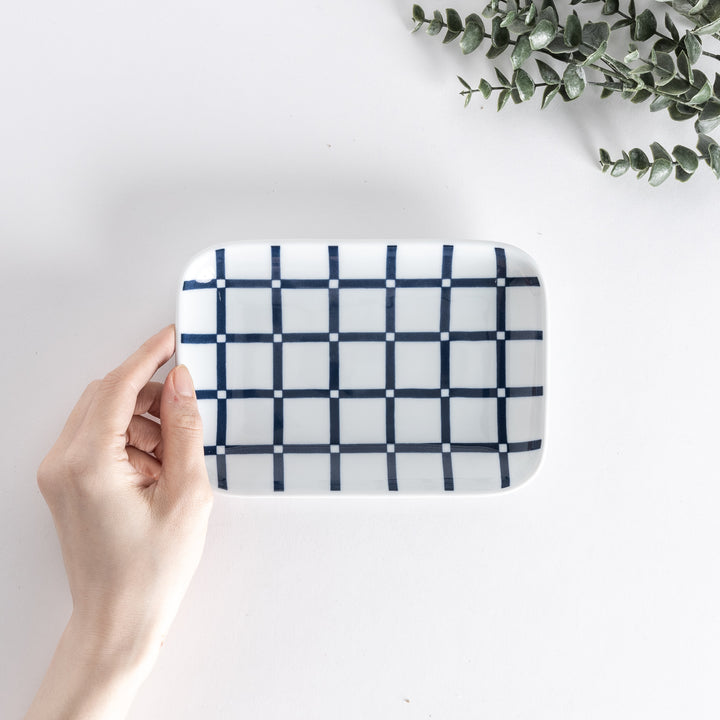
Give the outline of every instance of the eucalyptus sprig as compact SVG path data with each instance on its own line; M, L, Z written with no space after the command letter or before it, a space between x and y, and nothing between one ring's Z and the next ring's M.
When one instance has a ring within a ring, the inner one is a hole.
M702 160L720 177L720 145L707 134L720 125L720 76L716 72L712 83L698 65L705 57L718 62L720 55L702 47L705 39L720 40L720 0L670 0L662 4L693 24L682 36L669 11L665 12L663 21L665 32L659 29L657 17L650 8L637 13L634 0L630 0L625 10L620 9L620 0L569 0L572 6L602 2L601 16L618 17L612 25L604 19L583 21L574 8L561 22L554 0L542 0L540 7L532 0L491 0L480 15L473 13L463 19L455 9L435 10L430 17L418 4L413 6L414 33L424 27L429 36L444 32L443 43L450 43L459 38L459 45L464 56L474 52L484 43L489 46L485 57L495 59L510 49L510 78L494 66L496 83L482 77L476 87L458 75L466 107L477 92L486 99L497 92L497 109L502 110L510 99L516 104L528 101L542 88L541 110L545 108L559 95L566 103L578 99L589 86L599 87L601 99L617 94L636 105L649 101L650 112L666 110L674 121L693 120L698 139L696 151L677 144L671 154L655 141L650 146L652 162L640 148L634 148L614 161L606 150L600 150L600 167L615 177L633 169L640 178L647 174L650 185L658 186L674 173L682 183L692 177ZM608 51L611 35L627 28L629 32L628 51L621 59L611 56ZM533 77L526 64L533 56L538 73Z

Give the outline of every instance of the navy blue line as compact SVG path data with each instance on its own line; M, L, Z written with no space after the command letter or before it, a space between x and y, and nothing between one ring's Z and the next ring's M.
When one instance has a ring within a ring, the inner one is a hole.
M262 444L260 445L231 445L225 446L225 455L272 454L277 457L286 453L295 454L326 454L331 453L331 444L287 444L282 447L282 452L275 453L273 444ZM347 454L378 453L386 453L388 447L383 443L352 443L337 445L338 451L331 455ZM394 451L388 455L399 453L438 453L442 451L442 443L401 443L394 445ZM498 453L499 443L451 443L451 452L467 452ZM540 449L542 445L542 439L537 439L530 441L509 443L506 454L532 451ZM210 456L217 455L217 446L204 446L205 455Z
M451 303L451 294L452 290L449 283L442 283L441 292L440 319L440 388L448 392L440 397L441 413L441 439L443 444L449 444L451 439L450 410L450 399L449 395L450 381L450 343L449 338ZM451 452L443 451L442 455L444 486L445 491L452 491L454 487ZM444 245L441 276L443 281L450 281L452 275L453 245ZM442 340L443 333L447 333L448 340Z
M216 444L223 447L227 440L227 400L218 398L217 403ZM216 287L216 329L218 335L224 335L226 330L226 290L222 287ZM224 342L216 342L216 358L217 390L226 390L226 346ZM227 489L227 481L226 462L224 456L218 456L216 464L219 489ZM215 253L216 267L216 280L225 279L225 249L217 249Z
M506 286L498 284L496 291L496 330L504 336L496 340L497 380L497 388L504 388L506 384L506 342L505 338L506 318ZM508 487L510 483L508 453L500 450L501 445L507 446L507 408L506 397L497 397L497 419L498 447L501 481L501 487ZM495 247L496 263L496 272L498 280L507 276L506 256L504 249Z
M273 390L282 392L283 384L283 361L282 342L273 342ZM283 445L283 398L277 396L274 400L273 415L273 441L275 445ZM273 334L282 336L282 289L275 286L272 290L272 312ZM284 461L281 454L277 454L274 458L273 469L273 489L278 492L284 490ZM271 249L271 279L277 281L281 279L280 246L274 245Z
M329 275L328 285L329 299L329 333L339 334L339 289L330 287L330 280L339 280L338 246L328 246ZM329 344L329 390L339 390L339 342L332 340ZM330 394L330 445L340 445L340 412L339 397L334 397ZM338 454L332 454L330 460L330 491L337 491L341 490L340 465L340 459Z
M325 289L329 287L328 280L322 279L281 279L281 289ZM338 288L351 288L362 289L385 288L385 279L339 279ZM226 279L226 287L235 288L272 288L272 281L260 279L236 279ZM451 287L496 287L496 278L453 278ZM419 279L402 279L396 279L396 287L441 287L441 281L435 278ZM539 277L511 277L506 279L505 285L509 287L518 286L540 286ZM204 282L193 280L187 280L183 282L183 290L210 289L217 287L215 279Z
M385 375L386 379L386 389L393 390L394 396L395 382L395 341L387 340L385 345L386 357ZM386 283L386 292L386 311L385 324L386 333L395 333L395 283ZM386 392L386 443L395 444L395 396L388 397ZM387 467L388 491L398 491L396 456L393 452L387 454ZM388 245L386 252L386 280L396 280L397 245Z
M385 332L346 332L338 334L338 342L386 342ZM449 336L449 341L494 341L496 337L495 331L450 331ZM440 342L440 333L434 332L401 332L395 334L395 342ZM273 333L254 333L250 334L226 334L226 343L252 343L273 342ZM329 333L283 333L282 342L330 342ZM192 334L182 333L181 342L185 344L215 344L217 340L216 334ZM543 340L543 331L537 330L531 331L506 331L506 340Z
M474 398L498 398L498 388L492 388L449 388L449 397ZM330 389L282 389L282 399L331 398ZM405 388L394 388L394 398L425 398L432 399L442 397L441 389ZM230 389L226 391L226 399L259 398L274 398L274 389ZM377 389L338 389L338 398L386 398L386 388ZM512 387L506 388L506 397L534 397L543 395L543 386L533 386L531 387ZM214 399L218 397L216 390L197 390L196 395L198 400ZM393 443L394 432L388 431L388 442Z

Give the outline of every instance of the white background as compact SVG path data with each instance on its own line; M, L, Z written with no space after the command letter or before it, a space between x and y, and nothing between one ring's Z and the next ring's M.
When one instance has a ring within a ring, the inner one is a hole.
M174 319L176 283L187 258L210 244L253 238L474 238L516 244L536 258L547 285L549 323L548 437L545 461L534 481L516 492L496 497L269 499L216 498L203 560L157 665L129 714L133 720L217 718L481 718L717 718L720 662L719 522L717 321L720 251L713 215L720 187L705 165L686 186L670 181L656 190L630 176L609 179L596 169L596 149L694 142L692 128L591 91L573 104L508 106L501 115L479 97L464 111L455 74L492 77L489 61L410 30L410 1L253 2L16 3L5 7L0 32L0 165L2 448L0 471L0 716L21 718L39 684L71 608L55 527L35 483L35 471L85 384L112 368L151 334ZM483 9L466 2L460 13Z

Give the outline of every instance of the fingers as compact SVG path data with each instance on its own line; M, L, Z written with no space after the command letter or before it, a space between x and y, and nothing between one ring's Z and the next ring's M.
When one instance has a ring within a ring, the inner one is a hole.
M163 383L157 382L148 382L141 390L137 397L134 415L141 415L148 413L158 418L160 417L160 401L163 387Z
M181 365L173 369L166 380L161 401L161 425L163 453L163 477L167 482L167 490L172 494L179 493L189 489L197 490L201 495L205 491L209 492L209 483L204 459L203 430L191 377L186 367Z
M174 353L175 337L174 327L172 325L165 328L144 343L139 349L117 368L109 373L102 381L88 411L86 418L91 432L106 436L124 436L132 418L141 392L152 376Z
M132 446L127 446L126 450L130 464L141 475L152 480L157 480L161 473L162 469L161 463L156 459L144 452Z
M129 425L126 434L126 443L146 453L155 453L157 456L156 450L161 440L161 429L159 423L147 418L140 416L134 416Z

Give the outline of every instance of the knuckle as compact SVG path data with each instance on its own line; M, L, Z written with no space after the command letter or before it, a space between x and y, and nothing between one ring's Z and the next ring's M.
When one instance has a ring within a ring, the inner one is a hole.
M196 409L192 407L190 407L179 412L175 418L173 423L175 428L188 434L194 436L202 433L202 424L200 416Z
M121 392L133 392L137 394L140 388L136 388L130 380L124 375L120 369L117 368L112 370L105 376L101 382L102 387L107 390L110 394L115 394Z

